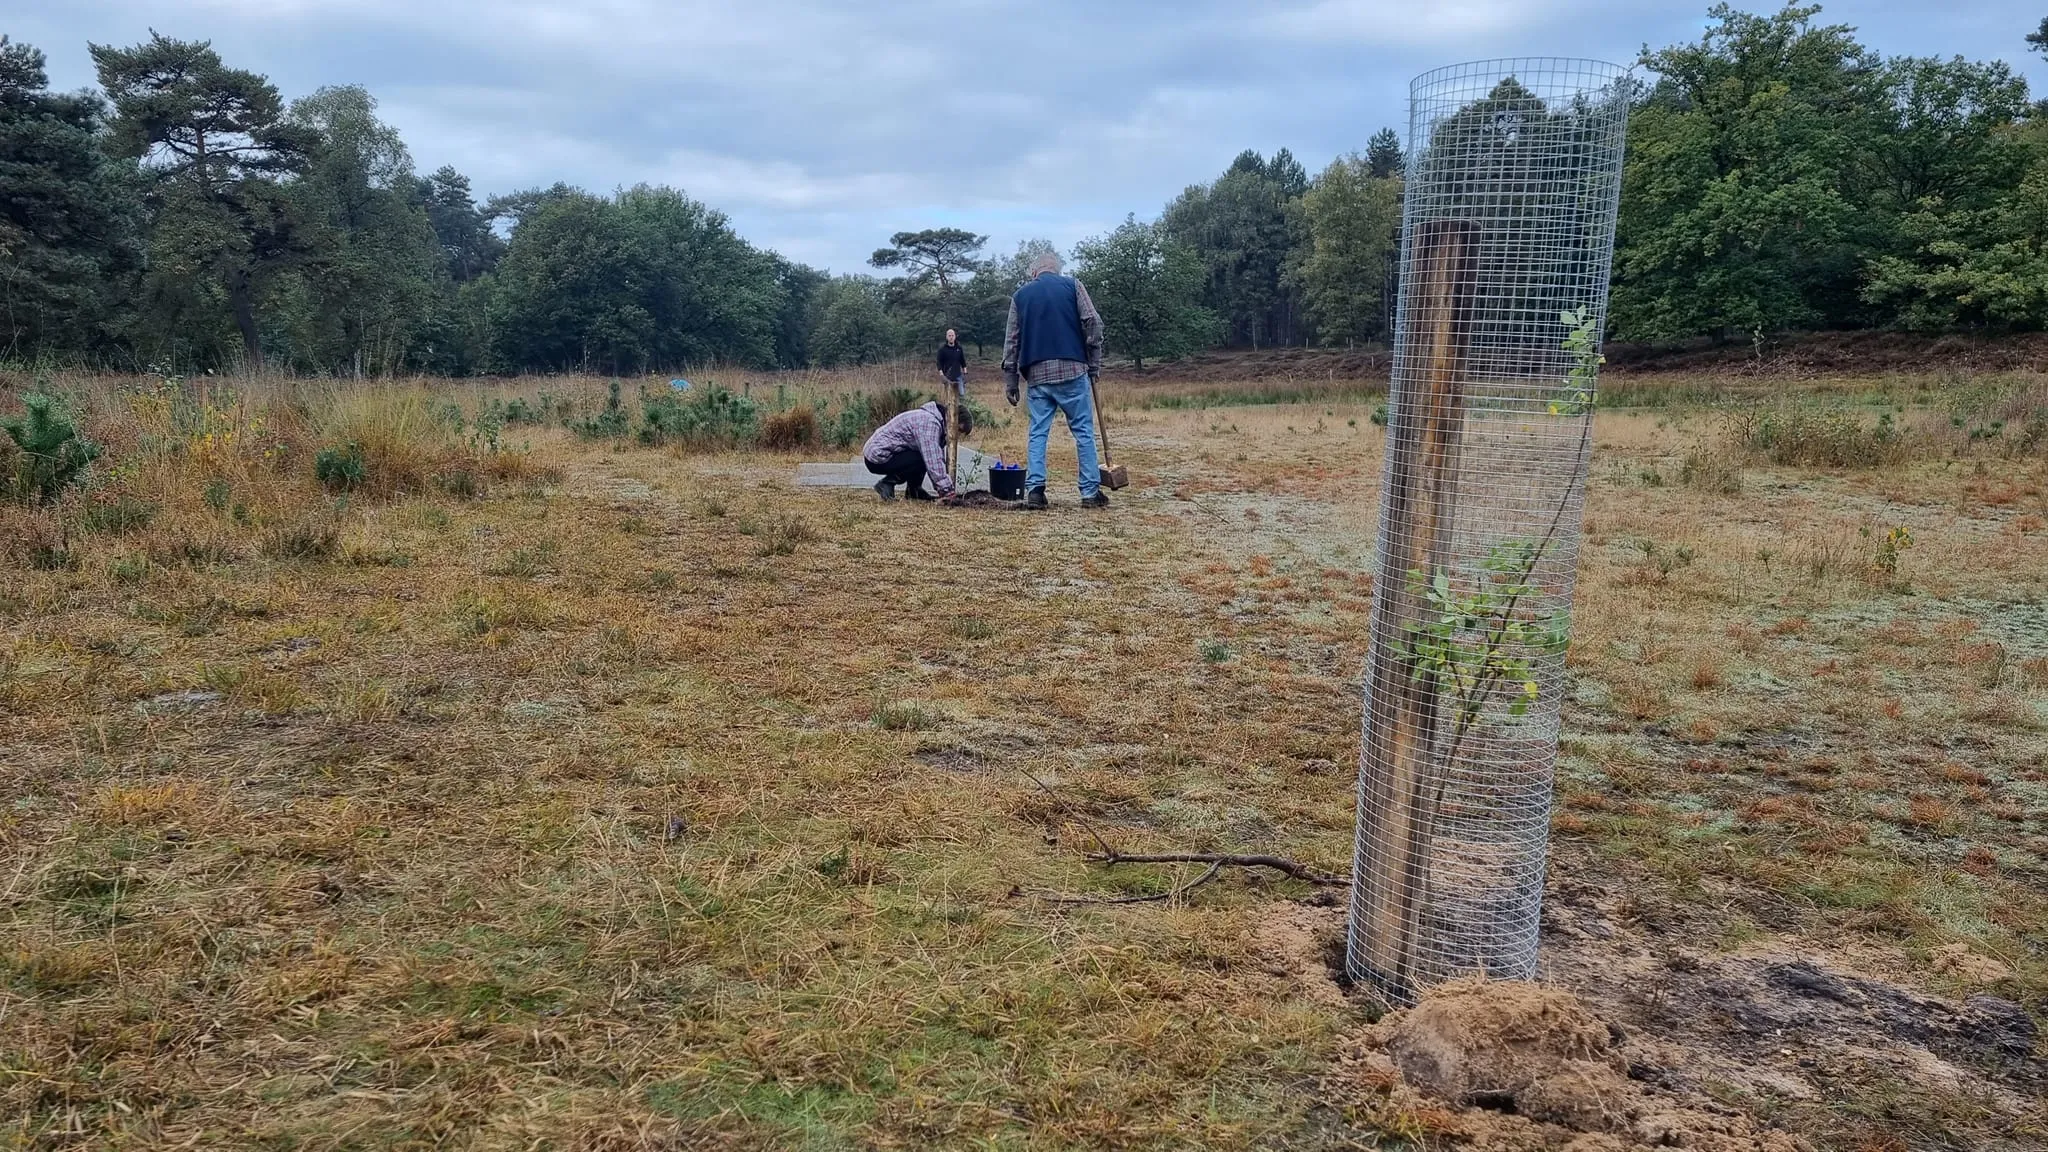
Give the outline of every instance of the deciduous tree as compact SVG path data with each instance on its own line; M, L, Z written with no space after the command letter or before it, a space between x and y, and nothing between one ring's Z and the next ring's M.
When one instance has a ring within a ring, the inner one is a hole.
M1722 3L1711 10L1712 24L1698 43L1645 52L1640 63L1660 78L1631 121L1612 304L1616 325L1625 338L1656 339L1707 333L1733 335L1859 320L1856 278L1872 244L1875 222L1862 212L1853 192L1858 161L1870 151L1882 89L1879 63L1846 26L1814 24L1819 7L1789 6L1770 16L1750 15Z
M1398 243L1400 204L1400 180L1376 175L1373 159L1354 155L1331 162L1298 204L1306 239L1296 248L1289 275L1298 283L1319 338L1324 344L1350 344L1386 338L1390 302L1387 296Z
M1128 217L1124 223L1107 235L1084 241L1076 248L1077 273L1103 318L1107 350L1131 355L1140 369L1146 359L1177 359L1207 346L1217 337L1217 319L1200 301L1203 278L1199 258L1184 246L1164 238L1157 226Z

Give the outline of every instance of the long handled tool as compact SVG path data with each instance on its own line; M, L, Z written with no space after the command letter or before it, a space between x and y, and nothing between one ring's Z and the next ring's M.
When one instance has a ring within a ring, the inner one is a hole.
M1095 427L1101 451L1101 461L1100 476L1102 485L1112 490L1121 490L1129 485L1129 475L1125 467L1112 464L1106 429L1093 374L1089 375L1091 405L1095 418Z

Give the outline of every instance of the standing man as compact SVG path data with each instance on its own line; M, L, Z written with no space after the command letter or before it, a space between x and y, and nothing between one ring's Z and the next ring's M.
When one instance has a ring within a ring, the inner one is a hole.
M897 415L875 431L864 446L863 459L869 471L881 477L873 488L883 501L894 501L897 484L907 485L907 497L913 500L931 500L935 497L923 491L922 482L928 475L941 502L951 503L955 501L954 483L947 469L945 453L947 410L936 402L931 402Z
M959 343L956 329L948 328L945 333L945 341L938 351L936 360L938 369L952 391L956 401L964 396L964 371L966 360L964 349Z
M937 352L936 363L961 423L951 449L953 456L948 462L950 468L957 471L959 443L970 432L964 381L966 358L955 329L949 327L945 333L945 341Z
M1074 278L1062 275L1060 257L1049 253L1036 258L1029 267L1029 280L1012 296L1002 365L1006 379L1006 398L1013 407L1019 403L1020 375L1028 384L1030 425L1025 507L1039 510L1046 507L1046 452L1054 411L1062 412L1078 449L1080 502L1087 507L1108 507L1108 496L1101 491L1090 387L1101 368L1102 321L1084 287Z

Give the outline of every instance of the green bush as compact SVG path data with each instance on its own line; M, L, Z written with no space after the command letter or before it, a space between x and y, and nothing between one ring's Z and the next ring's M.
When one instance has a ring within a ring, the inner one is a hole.
M706 384L685 392L643 390L641 397L641 419L637 434L641 443L656 447L673 443L702 448L728 448L752 444L757 438L760 408L753 401L715 384Z
M861 444L877 425L868 398L864 394L842 397L840 407L824 429L823 437L827 445L835 449L844 449Z
M0 420L0 429L5 431L13 446L8 473L0 476L9 493L40 503L50 503L65 488L80 481L90 463L101 455L101 447L81 434L58 397L34 391L23 396L23 415Z
M605 407L598 413L575 422L571 426L579 437L587 439L616 439L624 437L629 429L629 418L622 404L620 382L614 379L609 385Z
M996 411L988 406L970 397L964 402L971 428L976 429L994 430L1002 427L1008 422L999 418Z
M315 477L330 491L353 491L363 486L367 479L367 467L363 451L359 443L351 442L346 445L321 449L315 457Z

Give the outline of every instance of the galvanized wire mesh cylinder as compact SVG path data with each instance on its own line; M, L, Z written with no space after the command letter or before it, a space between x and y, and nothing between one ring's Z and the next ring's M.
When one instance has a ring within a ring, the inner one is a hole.
M1365 700L1358 825L1347 957L1351 975L1395 1002L1410 1002L1424 986L1462 974L1533 977L1564 673L1602 327L1605 320L1629 90L1624 68L1592 61L1517 59L1448 66L1413 81L1395 350Z

